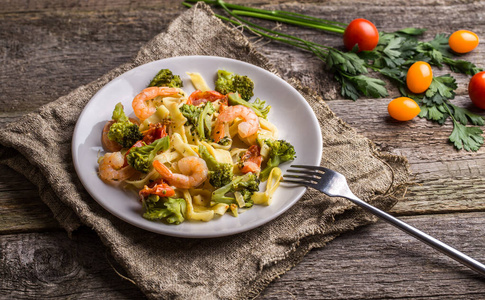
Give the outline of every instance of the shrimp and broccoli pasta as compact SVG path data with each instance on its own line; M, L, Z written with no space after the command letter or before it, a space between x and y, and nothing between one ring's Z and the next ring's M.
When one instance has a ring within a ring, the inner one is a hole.
M229 211L235 216L256 204L268 206L281 178L280 164L294 159L296 154L293 146L287 141L278 139L277 127L266 119L271 107L258 98L252 101L254 84L250 78L223 70L218 71L213 91L199 73L187 73L196 91L188 95L184 92L182 79L167 69L162 69L144 89L131 101L135 118L128 118L121 103L115 106L112 117L103 128L101 142L106 153L98 160L100 178L107 183L136 191L144 210L143 217L150 220L159 220L166 223L179 224L187 220L208 221ZM267 182L264 190L260 191L260 182Z

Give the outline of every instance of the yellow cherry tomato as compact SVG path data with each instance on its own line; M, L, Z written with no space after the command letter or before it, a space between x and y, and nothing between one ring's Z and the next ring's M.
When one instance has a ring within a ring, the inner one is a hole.
M421 61L417 61L409 68L406 79L407 86L410 91L416 94L422 93L426 91L430 85L433 79L433 75L431 67L428 63Z
M470 31L466 30L458 30L452 34L449 38L449 45L452 50L457 53L467 53L471 51L477 47L479 43L479 37L474 33Z
M412 99L407 97L400 97L391 101L388 105L388 111L390 116L395 119L399 121L408 121L412 119L417 116L420 112L420 108L418 104Z

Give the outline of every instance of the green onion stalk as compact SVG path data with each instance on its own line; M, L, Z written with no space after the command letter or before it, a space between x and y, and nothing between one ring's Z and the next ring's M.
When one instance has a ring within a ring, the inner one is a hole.
M279 10L268 10L227 3L221 0L187 0L187 2L204 2L207 4L221 7L226 10L231 10L231 15L251 17L285 23L300 26L308 27L336 33L343 34L348 24L323 19L302 14Z
M316 56L325 61L329 50L339 51L333 48L309 41L287 34L270 29L264 27L244 19L239 16L252 17L286 23L299 26L303 26L340 34L344 34L346 24L322 19L301 14L277 10L266 10L227 3L221 0L202 0L201 2L211 5L215 5L221 7L231 18L216 14L215 15L222 20L244 28L249 30L255 34L261 36L284 43L306 50L313 52ZM189 7L193 6L189 2L196 3L200 0L188 0L182 4Z

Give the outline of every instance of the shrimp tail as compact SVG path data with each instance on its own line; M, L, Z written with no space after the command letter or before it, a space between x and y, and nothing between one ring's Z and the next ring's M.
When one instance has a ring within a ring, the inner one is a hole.
M213 136L212 137L215 143L218 143L225 135L224 127L224 123L222 122L216 122L213 132Z
M164 164L157 160L154 160L152 164L154 168L162 177L163 178L168 178L172 176L173 174Z

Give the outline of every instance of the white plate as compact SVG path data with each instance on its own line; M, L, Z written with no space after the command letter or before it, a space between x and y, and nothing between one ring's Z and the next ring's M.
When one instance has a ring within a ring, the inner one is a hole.
M167 68L181 76L186 93L191 93L194 89L186 72L200 72L211 88L219 68L250 77L255 83L254 95L272 106L268 119L279 128L279 138L289 141L295 148L297 157L293 163L315 165L320 163L322 148L321 132L315 114L304 98L292 87L282 79L263 69L247 63L231 59L207 56L186 56L170 58L152 62L133 69L114 79L96 93L83 110L75 127L72 144L73 159L76 171L82 183L91 196L103 207L117 217L139 228L166 235L191 238L204 238L226 236L249 230L267 223L283 213L298 201L307 189L300 187L288 187L280 186L274 195L272 204L268 206L256 205L236 218L229 213L208 222L198 222L186 221L179 225L172 225L147 220L142 217L142 207L136 195L106 184L97 177L97 157L103 150L101 144L101 132L106 121L111 119L111 115L115 105L119 102L123 104L127 115L133 115L131 104L132 100L151 80L160 69ZM280 165L284 173L290 163Z

